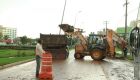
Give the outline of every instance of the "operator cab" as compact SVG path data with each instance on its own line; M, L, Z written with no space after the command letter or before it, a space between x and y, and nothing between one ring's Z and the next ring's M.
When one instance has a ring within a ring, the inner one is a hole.
M89 45L88 46L89 51L90 50L94 48L106 49L105 48L103 39L103 35L91 34L90 34L88 38L88 40L87 40Z

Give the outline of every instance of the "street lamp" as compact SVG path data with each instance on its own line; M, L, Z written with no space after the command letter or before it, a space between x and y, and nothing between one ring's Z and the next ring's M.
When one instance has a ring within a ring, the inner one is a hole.
M76 22L78 14L82 12L83 11L78 11L75 16L74 27L76 24Z

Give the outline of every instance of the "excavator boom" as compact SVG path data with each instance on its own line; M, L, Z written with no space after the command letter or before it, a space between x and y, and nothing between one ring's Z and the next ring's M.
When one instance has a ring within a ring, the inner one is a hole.
M118 43L122 51L126 48L126 41L115 32L113 30L109 29L107 29L107 37L106 35L108 43L110 48L109 49L109 53L113 58L115 55L115 49L116 43Z

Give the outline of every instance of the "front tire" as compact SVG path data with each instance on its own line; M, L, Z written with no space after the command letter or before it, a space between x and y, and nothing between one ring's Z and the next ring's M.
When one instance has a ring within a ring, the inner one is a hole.
M92 59L95 60L101 60L105 58L104 51L100 49L93 49L90 53Z

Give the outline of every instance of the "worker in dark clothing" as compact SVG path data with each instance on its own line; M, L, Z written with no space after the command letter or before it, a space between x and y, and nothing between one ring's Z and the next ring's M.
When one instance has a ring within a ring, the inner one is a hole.
M127 45L126 41L122 38L122 47L124 55L124 57L127 57Z

